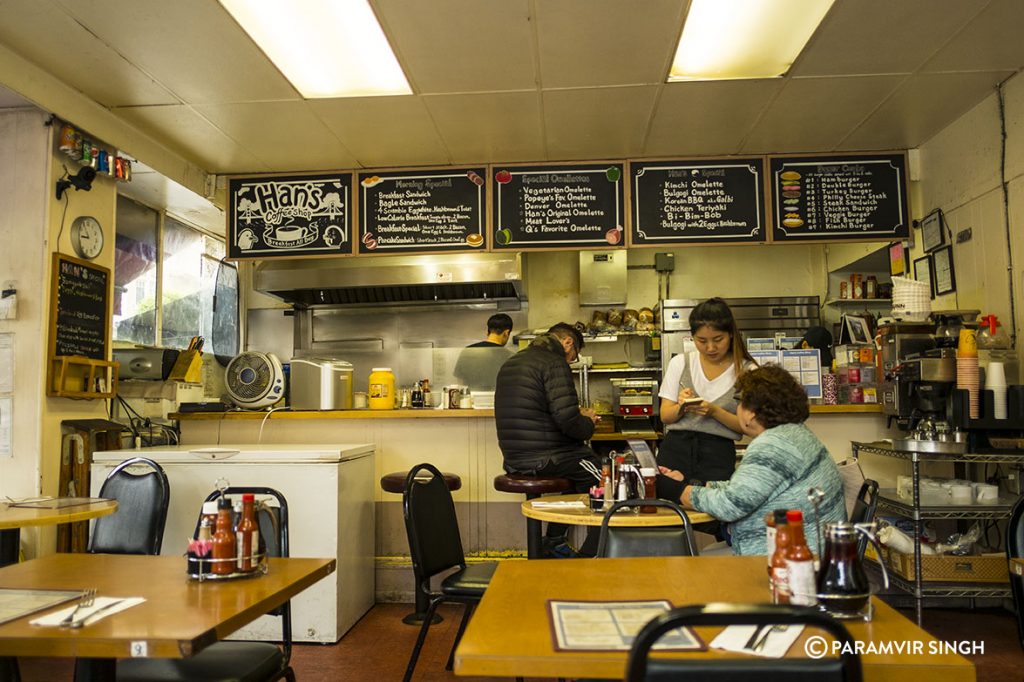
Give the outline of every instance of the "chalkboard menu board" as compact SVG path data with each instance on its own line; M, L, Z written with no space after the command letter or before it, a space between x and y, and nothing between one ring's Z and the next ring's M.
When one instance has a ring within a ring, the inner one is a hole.
M329 174L230 179L227 224L229 258L268 258L352 254L351 227L352 173L333 173Z
M97 360L106 360L112 327L109 291L110 271L106 268L73 257L55 253L53 259L53 271L51 291L50 330L49 357L80 356Z
M633 214L631 245L674 245L687 243L762 242L766 239L762 158L716 160L689 160L630 163Z
M773 241L877 240L900 240L909 236L906 188L905 154L879 154L866 156L798 157L771 157L770 162L771 198L774 218Z
M597 164L548 166L493 166L493 249L536 249L624 246L624 211L623 164Z
M358 250L359 254L412 253L483 249L485 241L486 209L485 168L467 168L424 171L369 172L359 174L360 228Z

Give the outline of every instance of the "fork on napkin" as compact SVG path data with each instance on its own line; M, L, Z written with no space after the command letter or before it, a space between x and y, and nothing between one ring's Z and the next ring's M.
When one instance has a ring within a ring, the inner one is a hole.
M92 624L108 616L140 604L146 601L144 597L96 597L91 605L87 607L72 606L31 620L29 624L43 626L61 626L74 628ZM78 608L73 620L67 623L62 622Z
M760 656L768 658L779 658L783 657L802 632L804 625L772 625L766 626L742 625L728 626L711 641L710 646L714 648Z

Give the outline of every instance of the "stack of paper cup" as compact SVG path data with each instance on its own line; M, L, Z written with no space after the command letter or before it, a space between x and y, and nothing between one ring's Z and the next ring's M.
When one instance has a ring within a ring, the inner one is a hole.
M957 350L957 389L966 389L969 393L969 415L971 419L978 419L980 415L980 401L978 355L975 334L975 330L965 328L960 330L959 344Z
M1007 389L1004 366L1002 362L990 361L986 369L985 389L993 392L993 412L992 417L996 419L1007 419Z

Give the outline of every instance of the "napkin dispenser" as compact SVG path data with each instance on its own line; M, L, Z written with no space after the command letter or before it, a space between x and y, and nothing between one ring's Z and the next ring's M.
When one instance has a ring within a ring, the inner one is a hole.
M174 349L152 348L116 348L112 350L113 360L120 363L119 374L120 380L167 380L180 352Z

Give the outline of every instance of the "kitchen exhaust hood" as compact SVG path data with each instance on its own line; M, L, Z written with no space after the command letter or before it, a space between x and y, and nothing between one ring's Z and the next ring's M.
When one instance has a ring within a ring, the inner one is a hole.
M302 259L260 262L254 269L253 286L258 291L278 298L299 308L354 306L382 306L479 303L495 303L515 310L526 299L522 257L519 253L446 254L445 255Z

